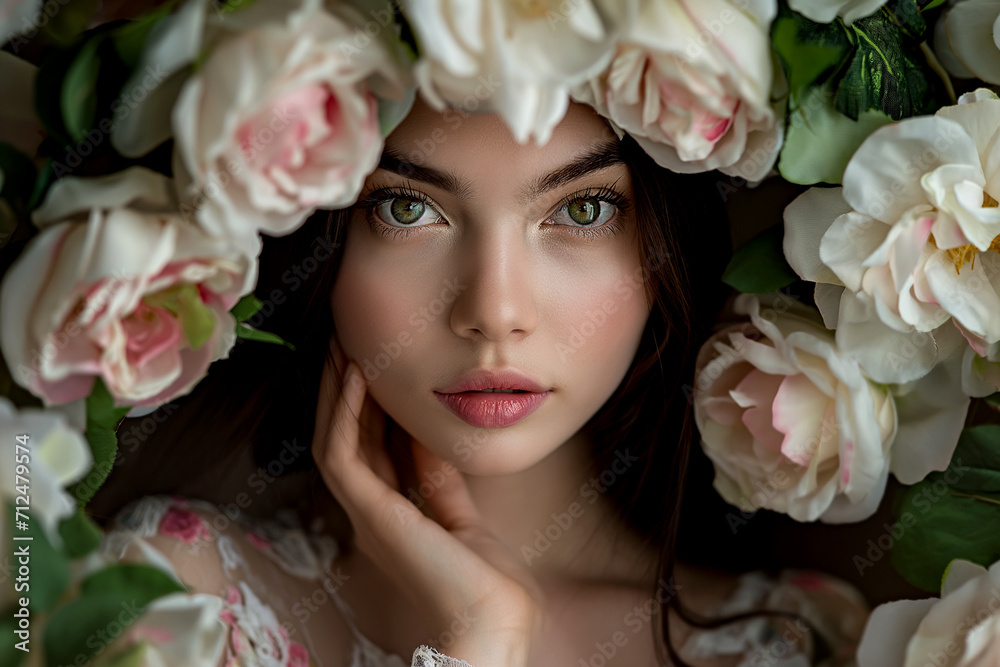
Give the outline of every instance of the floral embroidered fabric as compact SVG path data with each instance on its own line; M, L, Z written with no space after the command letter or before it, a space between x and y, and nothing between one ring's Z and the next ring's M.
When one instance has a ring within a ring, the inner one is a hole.
M308 667L324 665L322 657L341 652L350 667L474 667L424 644L415 649L408 664L401 656L385 652L356 628L352 611L336 592L343 578L335 564L339 549L333 537L302 528L292 512L279 513L276 519L265 520L243 515L234 518L209 502L176 496L152 495L130 504L116 516L101 544L104 554L119 561L140 558L164 567L193 592L208 593L223 600L218 618L227 628L223 665L227 667ZM822 667L852 666L855 647L862 630L868 606L856 590L836 580L805 573L785 572L776 581L757 573L745 574L728 600L714 611L725 615L766 608L798 613L820 633L829 650ZM794 667L809 665L801 650L801 640L807 631L801 620L764 616L716 629L695 631L682 647L682 655L695 659L728 657L722 664L743 667L760 664ZM328 630L336 626L348 628L342 636Z

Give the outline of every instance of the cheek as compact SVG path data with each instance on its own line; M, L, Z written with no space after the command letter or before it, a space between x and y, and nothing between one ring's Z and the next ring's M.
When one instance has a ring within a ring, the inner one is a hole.
M440 282L440 277L426 276L427 268L399 256L384 262L377 252L369 252L363 240L354 247L346 247L331 296L333 315L337 334L347 356L359 364L370 383L383 376L406 380L402 376L405 359L416 348L422 333L427 329L426 309L418 306L434 301L427 286Z
M606 254L591 264L566 266L560 284L567 287L552 294L553 312L558 313L555 329L559 347L557 356L561 362L572 365L586 357L588 364L619 366L623 359L630 361L637 346L650 311L645 292L649 275L642 267L637 253Z
M558 313L552 328L554 339L552 362L566 381L576 388L578 398L585 402L579 407L586 411L596 411L612 394L624 377L636 354L650 311L645 292L649 274L642 270L637 254L613 259L605 257L599 270L582 271L573 284L577 286L553 295L553 312Z

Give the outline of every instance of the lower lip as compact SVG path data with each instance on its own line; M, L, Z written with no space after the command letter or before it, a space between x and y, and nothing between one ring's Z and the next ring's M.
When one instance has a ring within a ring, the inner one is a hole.
M444 393L434 392L438 399L455 414L470 425L483 428L498 428L510 426L520 421L539 408L552 391L543 392L508 393L478 392Z

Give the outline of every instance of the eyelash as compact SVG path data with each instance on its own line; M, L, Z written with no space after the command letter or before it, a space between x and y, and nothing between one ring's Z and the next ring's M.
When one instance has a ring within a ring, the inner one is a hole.
M379 220L374 212L379 205L394 198L399 198L417 201L438 210L432 201L424 194L412 188L408 184L404 186L391 186L377 187L365 197L356 203L354 207L363 210L366 223L375 231L385 237L398 238L406 238L415 231L428 225L408 228L391 226ZM557 203L554 210L558 211L574 201L591 198L595 198L613 204L617 209L615 217L597 228L575 227L559 224L553 226L566 227L569 232L591 240L605 236L617 234L621 227L622 217L631 209L631 204L624 194L614 189L614 184L569 194Z

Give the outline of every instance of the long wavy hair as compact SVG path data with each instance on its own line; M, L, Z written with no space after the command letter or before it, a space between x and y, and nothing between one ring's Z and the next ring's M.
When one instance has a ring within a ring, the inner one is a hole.
M248 513L264 516L281 507L295 507L306 517L322 502L333 503L310 454L320 377L333 328L330 299L344 245L350 209L317 212L295 233L279 238L265 237L255 293L265 306L249 323L293 343L296 349L239 339L228 360L217 362L193 392L145 417L125 419L119 428L120 452L109 478L87 509L103 525L128 502L151 493L176 493L232 505L241 495L254 503ZM727 556L739 552L741 568L760 566L745 538L734 551L732 532L719 530L726 507L711 488L711 467L698 447L689 398L695 355L730 290L719 280L731 253L729 230L717 174L679 175L660 167L628 135L618 144L632 179L644 284L652 309L633 362L617 390L585 426L593 443L591 462L594 476L606 471L625 448L638 459L619 480L606 486L606 495L621 522L658 553L656 586L670 585L677 558L719 566L735 564ZM656 651L683 665L670 640L668 612L671 607L689 624L708 627L727 621L699 618L672 593L662 599ZM409 450L400 445L402 429L387 415L385 439L402 486L412 482ZM349 523L345 522L330 527L349 535ZM695 483L685 492L688 470Z

